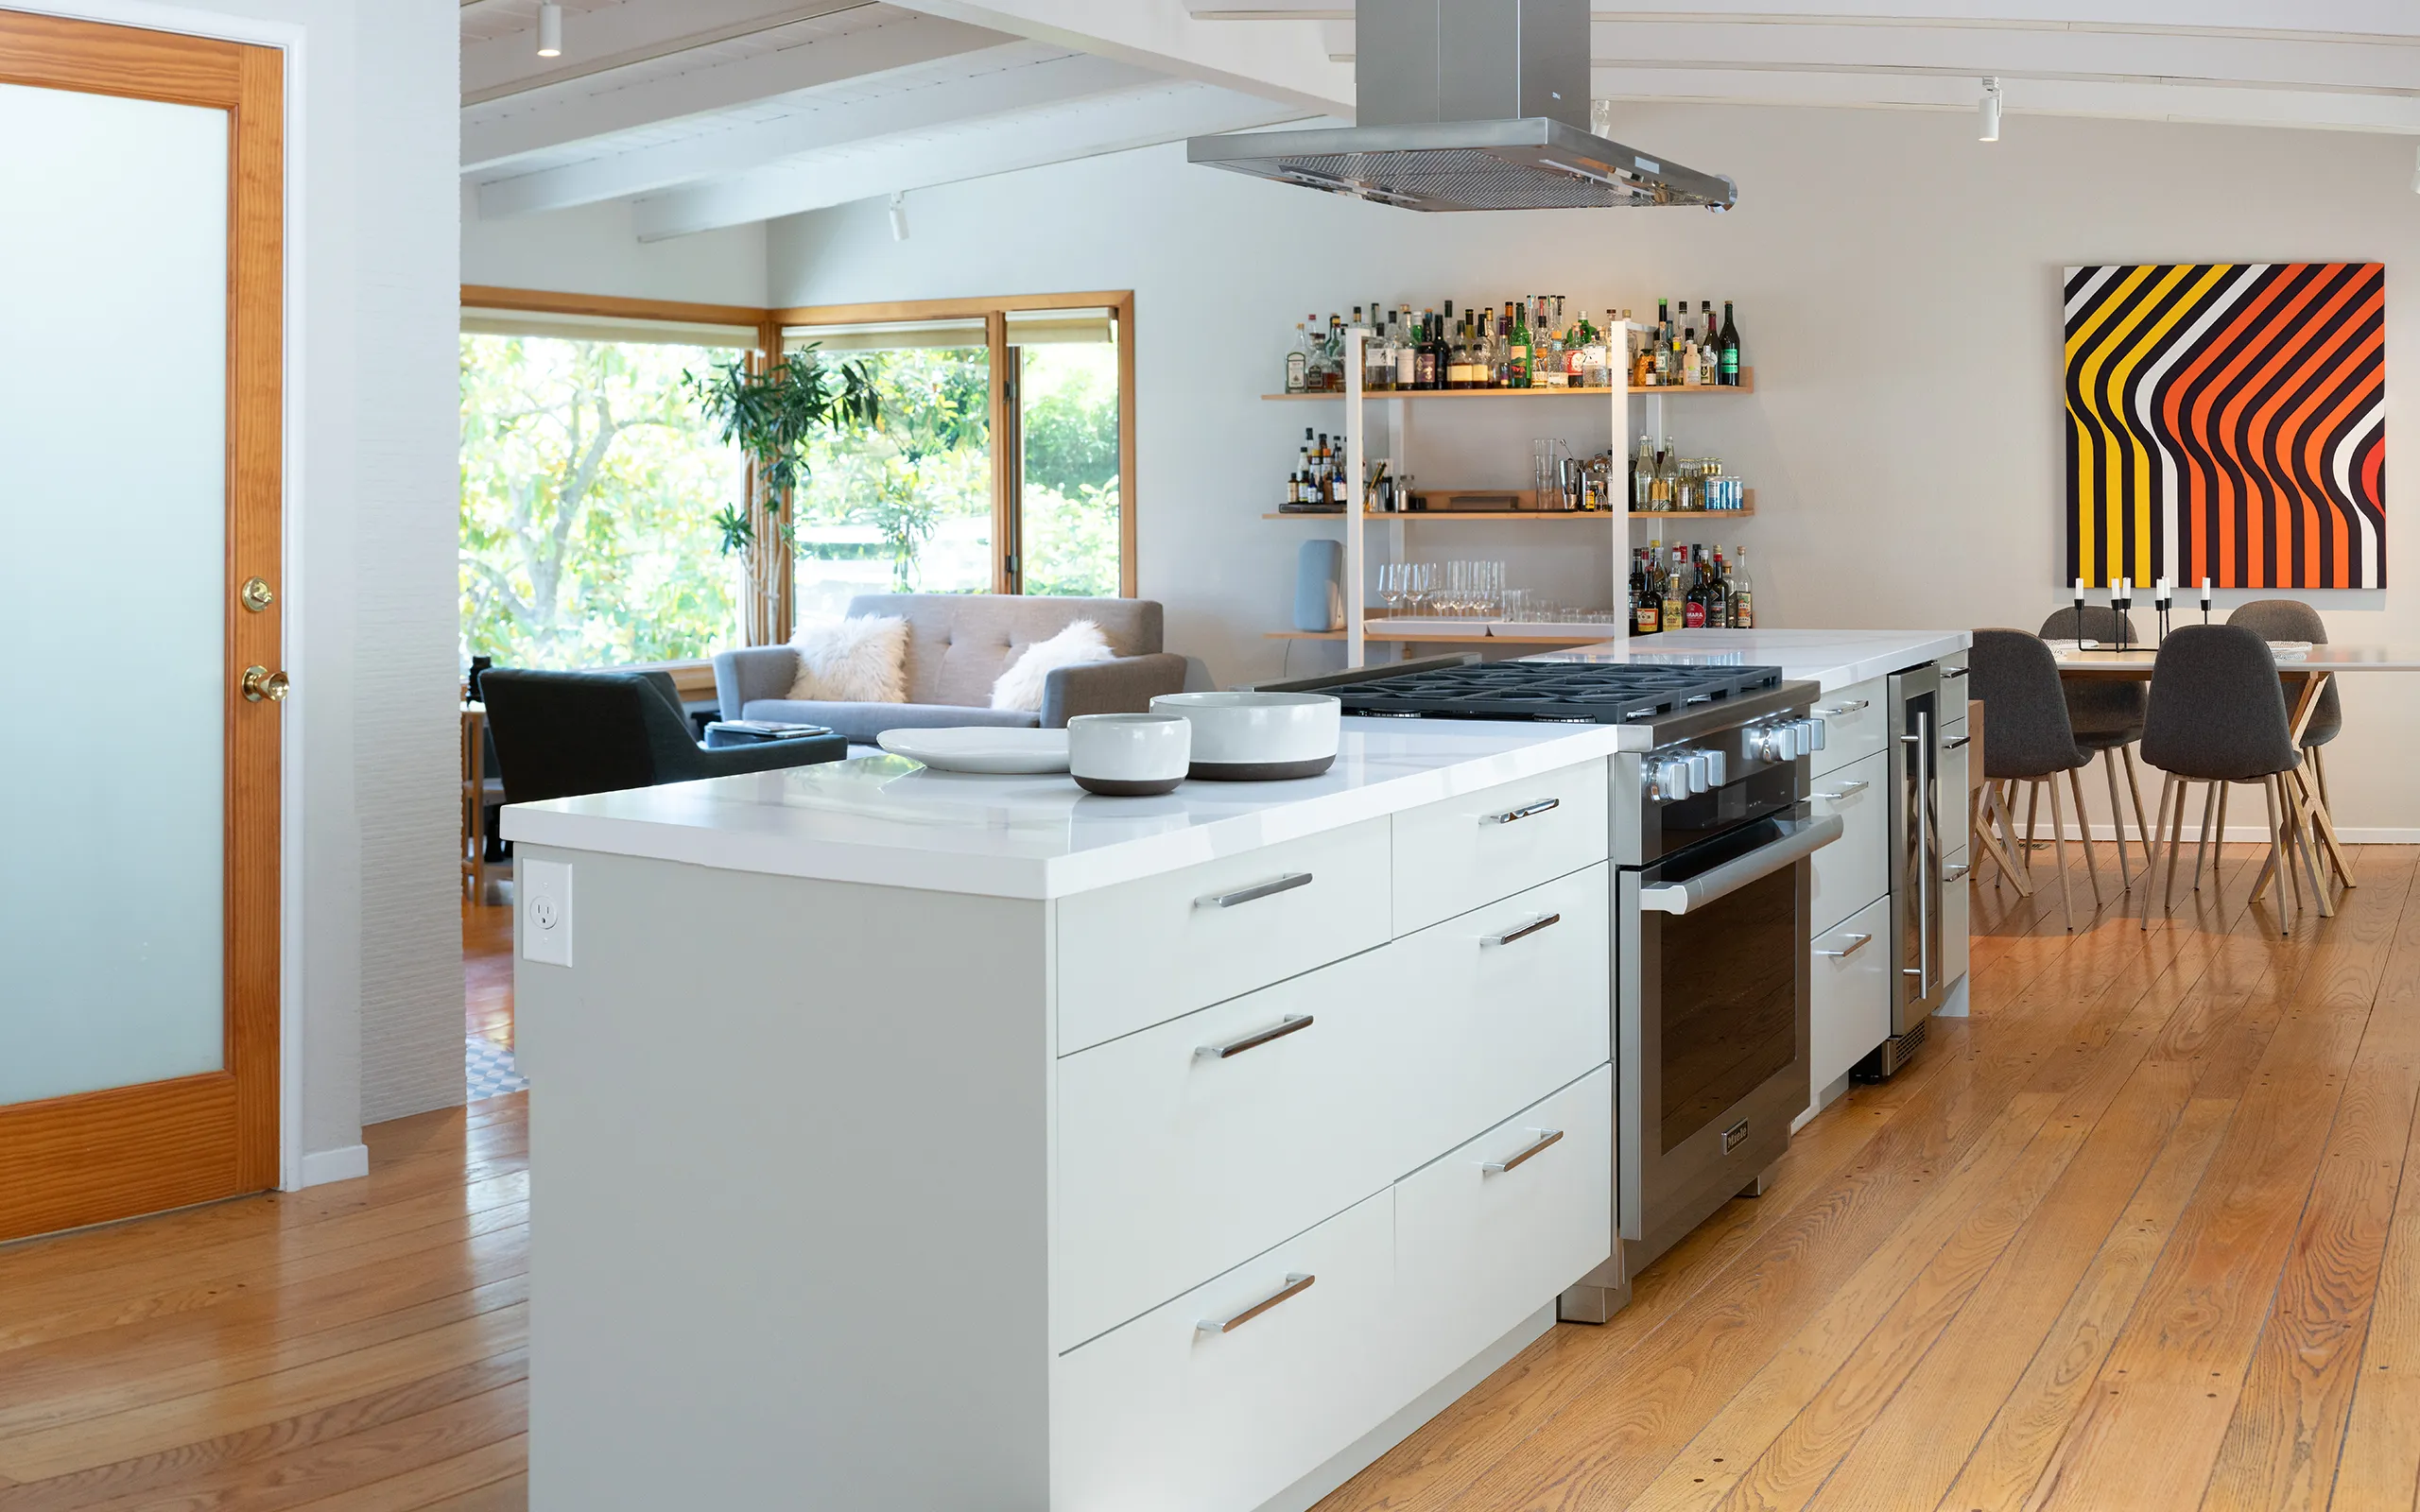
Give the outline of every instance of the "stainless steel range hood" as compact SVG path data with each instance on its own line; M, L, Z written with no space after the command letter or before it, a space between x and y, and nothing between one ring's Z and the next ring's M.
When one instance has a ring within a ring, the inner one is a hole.
M1588 131L1589 0L1357 0L1357 126L1345 129L1232 133L1194 138L1187 143L1188 161L1417 211L1475 211L1686 204L1726 210L1737 200L1731 180L1683 167Z

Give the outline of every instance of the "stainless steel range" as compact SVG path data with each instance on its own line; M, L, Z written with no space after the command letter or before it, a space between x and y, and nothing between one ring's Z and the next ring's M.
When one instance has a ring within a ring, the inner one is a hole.
M1824 722L1809 713L1815 684L1784 682L1779 668L1505 662L1365 672L1280 685L1337 694L1346 713L1384 717L1552 721L1622 726L1621 750L1611 761L1611 854L1616 869L1613 1024L1617 1076L1616 1259L1563 1297L1563 1316L1600 1322L1626 1300L1629 1276L1669 1247L1733 1195L1758 1192L1809 1099L1810 854L1841 834L1840 819L1808 813L1808 756L1824 745Z

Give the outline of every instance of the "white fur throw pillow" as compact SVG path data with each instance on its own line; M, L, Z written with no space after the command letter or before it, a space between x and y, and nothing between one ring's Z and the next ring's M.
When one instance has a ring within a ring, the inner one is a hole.
M866 616L799 626L789 642L798 653L798 670L787 698L806 701L905 703L906 699L905 663L908 644L908 621L903 616Z
M1057 668L1115 660L1115 655L1096 622L1078 619L1048 639L1030 644L994 682L991 706L997 710L1013 710L1039 713L1042 707L1046 675Z

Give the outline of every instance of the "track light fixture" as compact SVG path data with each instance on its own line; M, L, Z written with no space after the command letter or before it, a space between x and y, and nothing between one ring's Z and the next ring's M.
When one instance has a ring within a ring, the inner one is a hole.
M1997 77L1985 77L1982 81L1984 91L1979 102L1980 120L1979 140L1987 143L1997 142L2000 137L2000 126L2003 97L2000 84Z
M895 192L890 197L889 210L890 227L894 241L903 242L908 239L909 232L904 199L904 192Z
M556 58L562 55L562 9L559 4L544 3L539 6L536 55L541 58Z

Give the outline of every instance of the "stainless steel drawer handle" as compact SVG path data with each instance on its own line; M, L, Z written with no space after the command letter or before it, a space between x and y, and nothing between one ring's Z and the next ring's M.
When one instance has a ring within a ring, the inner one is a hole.
M1971 869L1969 866L1962 864L1950 868L1945 870L1942 879L1945 882L1956 882L1963 879Z
M1204 1319L1196 1323L1199 1332L1223 1334L1232 1332L1278 1305L1305 1292L1316 1282L1316 1275L1311 1273L1288 1273L1283 1289L1223 1320Z
M1499 935L1483 936L1480 942L1483 947L1501 946L1521 940L1561 921L1561 915L1557 913L1538 918L1517 928Z
M1197 1057L1208 1058L1228 1058L1311 1026L1315 1020L1312 1014L1286 1016L1278 1024L1221 1044L1198 1046L1196 1052Z
M1854 781L1843 783L1837 791L1820 791L1810 795L1815 798L1835 801L1843 800L1868 789L1871 783L1861 781Z
M1957 749L1967 746L1971 740L1971 735L1960 735L1945 739L1943 744L1945 749Z
M1836 950L1824 949L1816 949L1811 954L1823 957L1844 958L1854 954L1874 939L1875 936L1869 933L1855 933L1844 936L1850 942L1842 949Z
M1557 798L1548 798L1490 817L1489 821L1497 824L1507 824L1551 811L1559 807L1561 800Z
M1501 1174L1513 1170L1563 1139L1564 1131L1558 1129L1540 1130L1540 1137L1516 1154L1503 1160L1483 1163L1482 1170L1487 1173Z
M1938 675L1939 679L1945 680L1967 677L1971 668L1965 666L1939 669Z
M1229 893L1206 895L1194 901L1197 907L1228 908L1308 885L1314 880L1311 872L1288 874Z
M1812 709L1812 713L1817 715L1836 717L1861 711L1871 706L1869 700L1858 699L1828 706L1823 706Z

